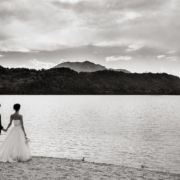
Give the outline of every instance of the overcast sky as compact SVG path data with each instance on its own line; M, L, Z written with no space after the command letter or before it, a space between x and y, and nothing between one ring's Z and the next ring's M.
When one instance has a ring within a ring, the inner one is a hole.
M0 0L0 64L5 67L24 67L40 69L41 68L50 68L61 62L68 61L79 61L81 62L86 60L103 65L109 68L119 68L126 69L132 72L165 72L180 76L180 6L180 0L12 0Z

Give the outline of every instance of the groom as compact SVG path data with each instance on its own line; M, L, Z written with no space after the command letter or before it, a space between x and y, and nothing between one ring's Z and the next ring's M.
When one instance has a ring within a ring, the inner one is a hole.
M1 124L1 113L0 115L0 133L1 135L1 130L5 131L5 130ZM1 103L0 106L1 108Z

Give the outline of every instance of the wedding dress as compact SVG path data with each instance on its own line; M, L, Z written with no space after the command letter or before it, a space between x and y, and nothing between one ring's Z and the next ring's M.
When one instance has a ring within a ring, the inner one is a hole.
M14 126L9 133L0 147L0 162L13 162L22 161L26 161L30 159L31 159L31 154L30 150L29 143L27 143L24 133L21 126L21 121L19 120L14 120Z

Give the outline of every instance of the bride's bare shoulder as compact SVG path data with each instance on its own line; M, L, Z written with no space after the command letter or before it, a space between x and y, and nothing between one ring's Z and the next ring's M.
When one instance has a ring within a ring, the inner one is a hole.
M13 117L14 115L15 114L11 114L10 117Z
M14 113L13 115L12 113L10 117L13 119L14 117L15 119L19 118L23 118L24 117L20 114L18 114L18 115Z
M14 114L11 114L10 117L11 120L15 119L14 118Z

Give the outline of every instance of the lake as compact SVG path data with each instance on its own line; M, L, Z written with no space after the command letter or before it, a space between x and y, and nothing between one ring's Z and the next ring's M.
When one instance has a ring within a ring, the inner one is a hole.
M21 113L24 118L25 129L28 137L32 140L30 144L34 156L41 156L66 158L81 159L85 156L85 161L89 161L114 164L131 167L141 167L142 164L147 168L153 170L173 172L180 173L180 96L59 96L44 96L39 95L35 96L0 96L2 123L6 128L8 124L10 115L13 113L13 103L21 103ZM5 137L5 133L3 131L0 140L0 145Z

